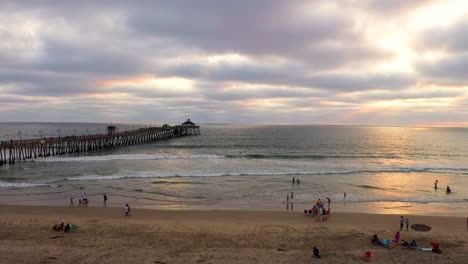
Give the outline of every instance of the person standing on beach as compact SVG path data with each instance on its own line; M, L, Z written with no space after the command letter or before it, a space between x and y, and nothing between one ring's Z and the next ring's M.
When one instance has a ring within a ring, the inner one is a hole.
M130 216L130 208L128 204L126 204L124 208L125 216Z
M74 197L71 197L70 200L70 205L71 207L75 205L74 204L73 201Z
M328 197L327 196L328 206L328 210L330 210L331 199Z
M107 196L105 192L103 197L104 201L103 203L105 208L107 204Z
M287 195L287 202L289 205L289 195Z
M292 191L291 194L291 201L294 197L294 195Z
M295 177L293 177L292 179L292 183L294 186L295 182Z
M85 207L88 207L88 200L87 195L85 192L82 196L82 200L84 204Z
M346 199L347 195L345 191L344 194L344 199Z
M401 216L400 221L400 231L402 231L404 224L404 220L403 216Z
M438 180L435 180L434 185L434 187L437 191L438 185Z
M406 231L409 231L409 227L410 221L408 217L406 219Z

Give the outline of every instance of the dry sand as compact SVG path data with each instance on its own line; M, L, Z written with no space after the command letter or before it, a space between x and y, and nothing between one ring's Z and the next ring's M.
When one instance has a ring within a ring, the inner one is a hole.
M442 254L412 250L395 245L388 249L383 247L371 245L369 237L375 233L384 238L391 239L398 229L399 215L391 215L336 213L326 222L314 222L313 218L298 212L246 211L180 211L132 209L131 217L124 217L122 208L94 208L31 206L14 206L0 205L0 263L364 263L363 257L366 251L372 252L372 263L468 263L468 231L466 218L426 216L409 216L412 224L423 223L433 226L432 231L425 233L410 231L402 231L402 239L410 240L415 239L421 247L428 247L431 240L441 243ZM79 225L78 233L61 233L52 231L51 227L59 221ZM322 259L312 259L312 248L315 244L321 247Z

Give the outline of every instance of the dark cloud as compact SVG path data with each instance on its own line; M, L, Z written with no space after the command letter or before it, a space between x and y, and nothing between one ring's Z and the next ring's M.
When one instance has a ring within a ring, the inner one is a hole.
M361 73L363 74L337 73L320 73L310 74L306 65L280 65L279 67L267 65L258 65L246 63L220 63L215 65L197 64L183 64L170 67L165 70L165 74L170 75L175 75L190 78L200 78L215 81L232 81L254 83L264 83L280 85L288 85L338 91L369 90L384 90L382 89L396 90L408 87L416 82L415 77L409 74L397 73L377 74Z
M414 66L419 73L427 82L439 85L460 86L468 86L468 77L467 73L468 65L468 19L464 18L449 26L432 28L421 33L415 41L414 48L426 52L439 52L441 55L435 59L425 59L424 57L415 61Z
M352 102L357 103L369 101L384 100L395 100L418 99L424 99L445 98L462 96L464 93L464 91L453 89L438 89L423 87L419 88L413 89L412 90L390 91L373 91L362 93L347 95L340 95L335 97L338 101Z
M418 49L429 50L438 50L447 51L451 53L456 52L468 52L468 18L464 18L451 26L443 27L432 28L425 31L420 35L416 42L416 46Z
M321 1L317 1L317 8L310 8L306 14L298 14L301 1L254 1L238 1L231 3L224 1L203 1L196 4L176 1L170 1L163 4L156 9L140 9L128 14L128 26L139 35L148 38L156 37L174 41L187 47L196 47L209 52L219 53L234 52L253 56L266 55L274 55L306 61L310 67L325 68L344 64L359 60L361 62L374 60L390 55L367 44L351 17L337 12L322 12L319 7Z
M438 60L434 61L429 61L425 60L419 61L416 65L416 67L420 73L428 80L428 82L440 85L459 86L468 86L468 76L467 72L468 66L468 52L461 54L456 53L454 54L450 54Z

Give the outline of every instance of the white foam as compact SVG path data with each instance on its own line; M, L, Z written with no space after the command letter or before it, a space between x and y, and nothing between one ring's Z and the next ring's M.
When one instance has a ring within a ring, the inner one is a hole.
M130 178L155 178L178 177L212 177L235 176L269 176L273 175L277 176L300 175L322 175L345 174L368 172L392 172L396 171L399 172L402 170L378 170L374 171L364 170L357 170L355 171L351 170L349 171L304 171L300 172L296 171L285 171L281 172L275 171L255 171L233 172L225 172L211 173L200 171L202 172L182 172L178 173L170 172L155 172L151 171L135 172L122 172L111 175L86 175L74 177L68 177L64 179L71 181L94 180L110 180Z
M55 185L46 184L38 183L16 183L4 182L0 182L0 188L20 188L39 187L58 187Z
M71 162L94 161L100 161L123 160L162 160L185 159L224 159L225 156L209 154L187 155L158 154L123 154L121 155L113 155L91 156L69 157L50 158L38 159L38 161L47 162Z
M225 172L227 171L215 172L198 171L170 172L140 171L138 172L133 171L125 172L109 175L85 175L74 177L67 177L66 180L72 181L95 180L110 180L130 178L155 178L178 177L211 177L234 176L270 176L272 175L277 176L312 175L329 175L344 174L367 173L391 173L414 172L424 172L434 170L448 170L449 168L412 167L414 168L379 169L346 170L328 171L324 170L312 171L304 171L288 170L282 171L266 169L268 170L250 171L249 170L243 171ZM465 167L454 167L458 170L463 170Z

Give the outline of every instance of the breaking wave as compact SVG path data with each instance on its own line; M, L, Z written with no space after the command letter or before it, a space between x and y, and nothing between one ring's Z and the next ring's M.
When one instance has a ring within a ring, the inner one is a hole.
M409 168L387 169L365 170L353 170L331 171L304 171L298 172L294 171L288 172L269 171L247 172L212 173L206 172L183 172L179 173L165 172L129 172L110 175L85 175L65 178L65 180L73 181L94 180L110 180L132 178L157 178L180 177L213 177L236 176L279 176L284 175L284 176L307 175L330 175L345 174L368 173L401 173L422 172L442 170L468 170L468 168L456 167L458 168ZM379 188L368 185L361 185L357 187L370 189L374 188L377 189Z
M43 162L66 162L99 161L126 160L162 160L185 159L222 159L226 156L208 154L190 155L182 155L160 154L123 154L121 155L113 155L91 156L70 157L56 158L48 158L36 160Z
M20 188L39 187L57 187L57 185L46 184L36 183L18 183L4 182L0 182L0 188Z

